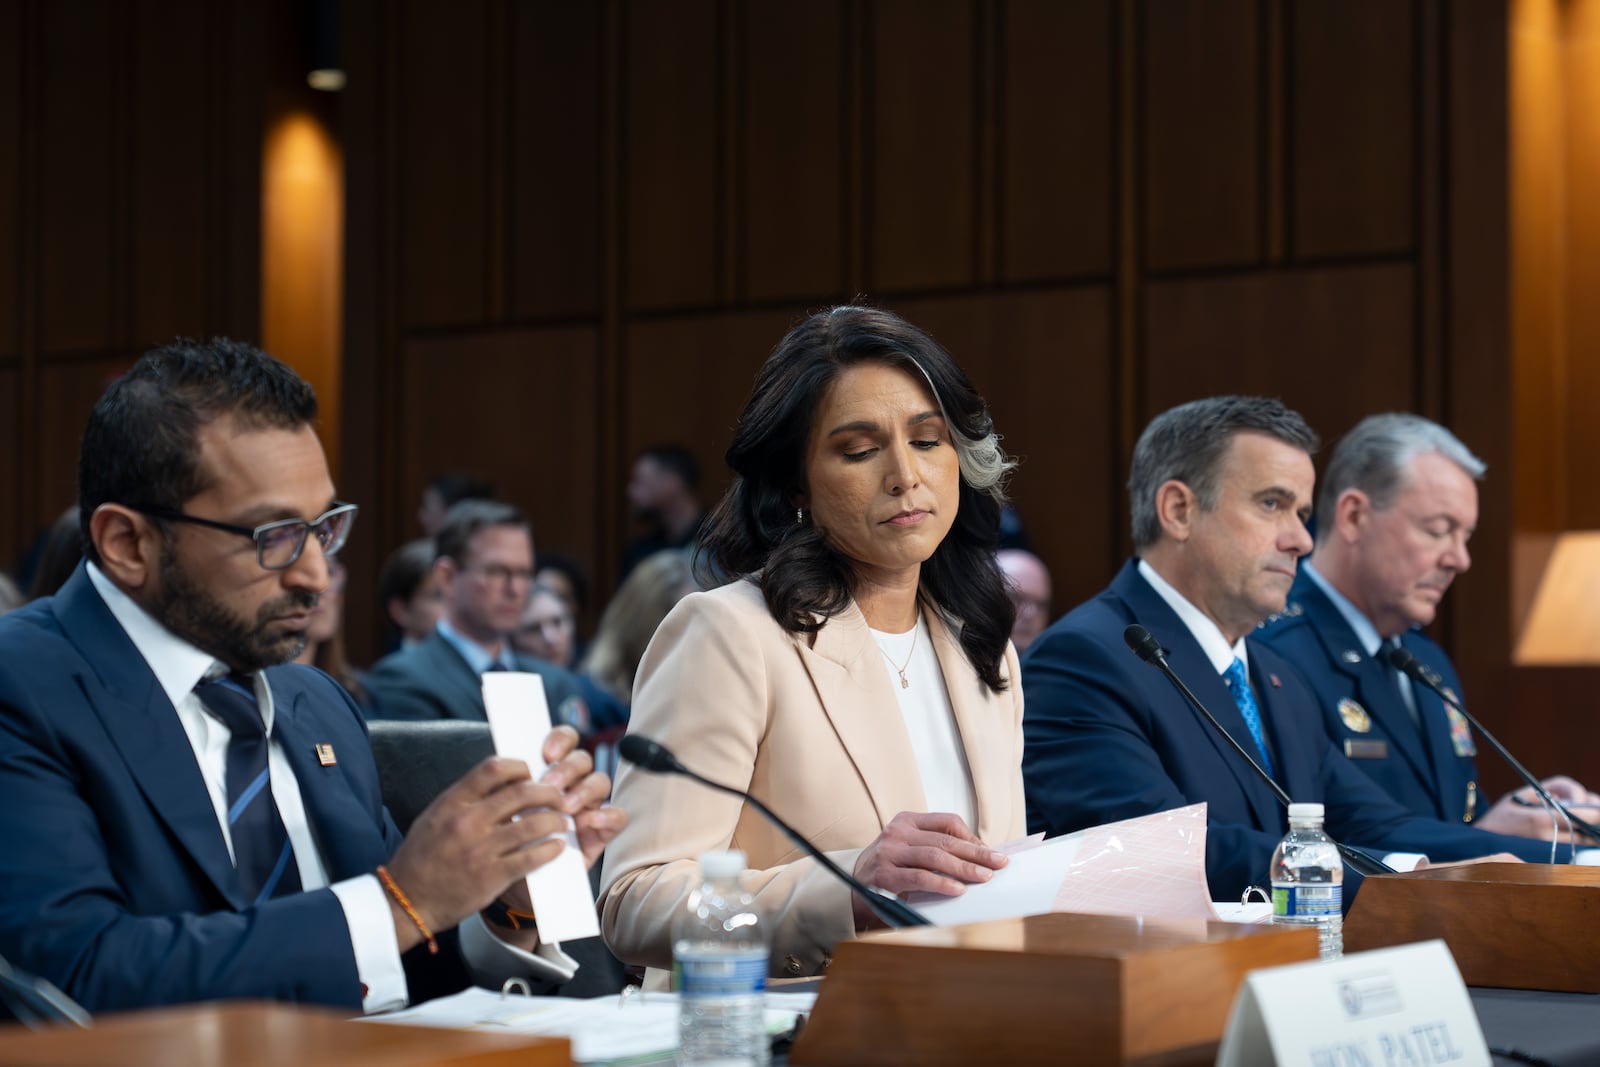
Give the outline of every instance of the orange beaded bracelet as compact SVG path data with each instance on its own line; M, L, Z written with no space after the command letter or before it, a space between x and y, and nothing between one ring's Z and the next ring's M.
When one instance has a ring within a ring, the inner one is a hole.
M405 893L399 886L385 866L379 865L376 872L385 889L393 898L407 916L416 926L425 940L430 954L437 954L439 950L437 940Z

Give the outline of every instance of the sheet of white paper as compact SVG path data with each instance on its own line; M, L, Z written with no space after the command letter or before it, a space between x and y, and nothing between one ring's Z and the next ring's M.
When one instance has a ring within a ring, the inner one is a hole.
M1010 844L1024 846L1019 850L1010 852L1010 862L986 883L968 886L962 896L948 897L930 893L909 894L906 901L927 917L934 925L943 926L1048 913L1054 910L1056 896L1078 850L1078 842L1069 836L1027 847L1024 840ZM1010 846L1001 846L998 851L1007 851Z
M1259 924L1270 923L1272 916L1272 904L1268 902L1255 901L1245 904L1223 901L1213 901L1213 906L1220 920L1227 922L1246 924Z
M371 1022L472 1029L494 1029L571 1039L573 1059L578 1063L639 1062L642 1058L659 1056L668 1063L678 1043L678 997L671 993L631 994L625 1001L615 994L588 999L546 997L504 996L485 989L469 989L453 996L437 999L401 1012L365 1018ZM796 1015L810 1010L816 994L768 993L766 1020L768 1033L779 1034L793 1027Z
M547 769L541 746L553 727L541 676L522 672L488 672L482 676L485 707L497 754L526 761L536 780ZM541 941L560 942L599 935L598 917L583 857L578 845L574 825L569 817L564 849L555 859L534 871L526 878Z
M1206 805L1200 804L1091 828L1045 841L1027 837L998 847L1011 861L986 883L968 885L959 898L924 893L906 899L937 926L1058 912L1181 917L1217 922L1219 916L1209 899L1204 870Z

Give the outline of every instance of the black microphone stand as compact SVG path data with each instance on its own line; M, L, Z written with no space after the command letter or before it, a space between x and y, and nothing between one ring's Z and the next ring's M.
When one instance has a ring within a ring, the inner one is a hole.
M879 919L892 928L933 925L929 919L897 898L867 886L846 872L757 798L745 791L710 780L691 770L659 743L639 735L626 735L619 745L619 754L645 771L680 774L712 789L736 796L748 802L792 841L837 878L856 892Z
M1477 731L1513 770L1553 811L1558 811L1569 821L1569 826L1575 826L1590 838L1600 840L1600 830L1574 814L1557 799L1550 795L1542 785L1479 720L1466 709L1444 686L1441 678L1430 668L1423 664L1410 652L1402 647L1387 645L1380 648L1380 655L1387 664L1428 688L1463 716L1473 729Z
M1254 770L1259 778L1269 787L1286 810L1292 802L1291 798L1254 758L1220 723L1171 668L1166 657L1166 652L1143 625L1134 622L1124 630L1124 638L1129 647L1143 661L1157 667L1185 698ZM1381 860L1362 849L1335 841L1336 847L1348 865L1363 876L1398 872Z

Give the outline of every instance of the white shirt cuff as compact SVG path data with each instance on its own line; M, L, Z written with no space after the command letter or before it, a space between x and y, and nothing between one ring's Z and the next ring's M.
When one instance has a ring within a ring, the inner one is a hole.
M574 977L579 965L577 961L563 952L558 943L540 943L533 954L505 942L492 933L479 913L474 913L458 926L462 957L475 984L498 990L508 978L519 978L533 981L564 983Z
M362 1009L368 1014L402 1008L408 1003L409 993L394 926L394 922L385 892L375 875L363 875L330 886L343 909L354 953L358 976L364 990Z
M1425 854L1405 852L1394 852L1384 856L1383 861L1397 872L1409 872L1415 870L1420 862L1427 858Z

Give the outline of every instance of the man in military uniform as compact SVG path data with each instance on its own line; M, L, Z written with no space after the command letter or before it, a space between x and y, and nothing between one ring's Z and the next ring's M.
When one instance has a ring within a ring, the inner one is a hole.
M1474 736L1463 716L1438 695L1390 667L1380 651L1384 645L1401 647L1438 675L1447 694L1460 702L1461 684L1445 650L1422 633L1454 578L1471 566L1467 545L1479 516L1476 483L1486 468L1450 431L1415 414L1383 414L1365 419L1342 440L1332 455L1317 501L1315 549L1309 561L1302 561L1284 613L1267 622L1258 638L1298 667L1319 697L1326 728L1335 746L1400 803L1420 815L1470 822L1497 832L1548 838L1552 819L1527 788L1489 805L1479 791ZM1556 797L1582 805L1600 800L1569 777L1553 777L1542 783Z

